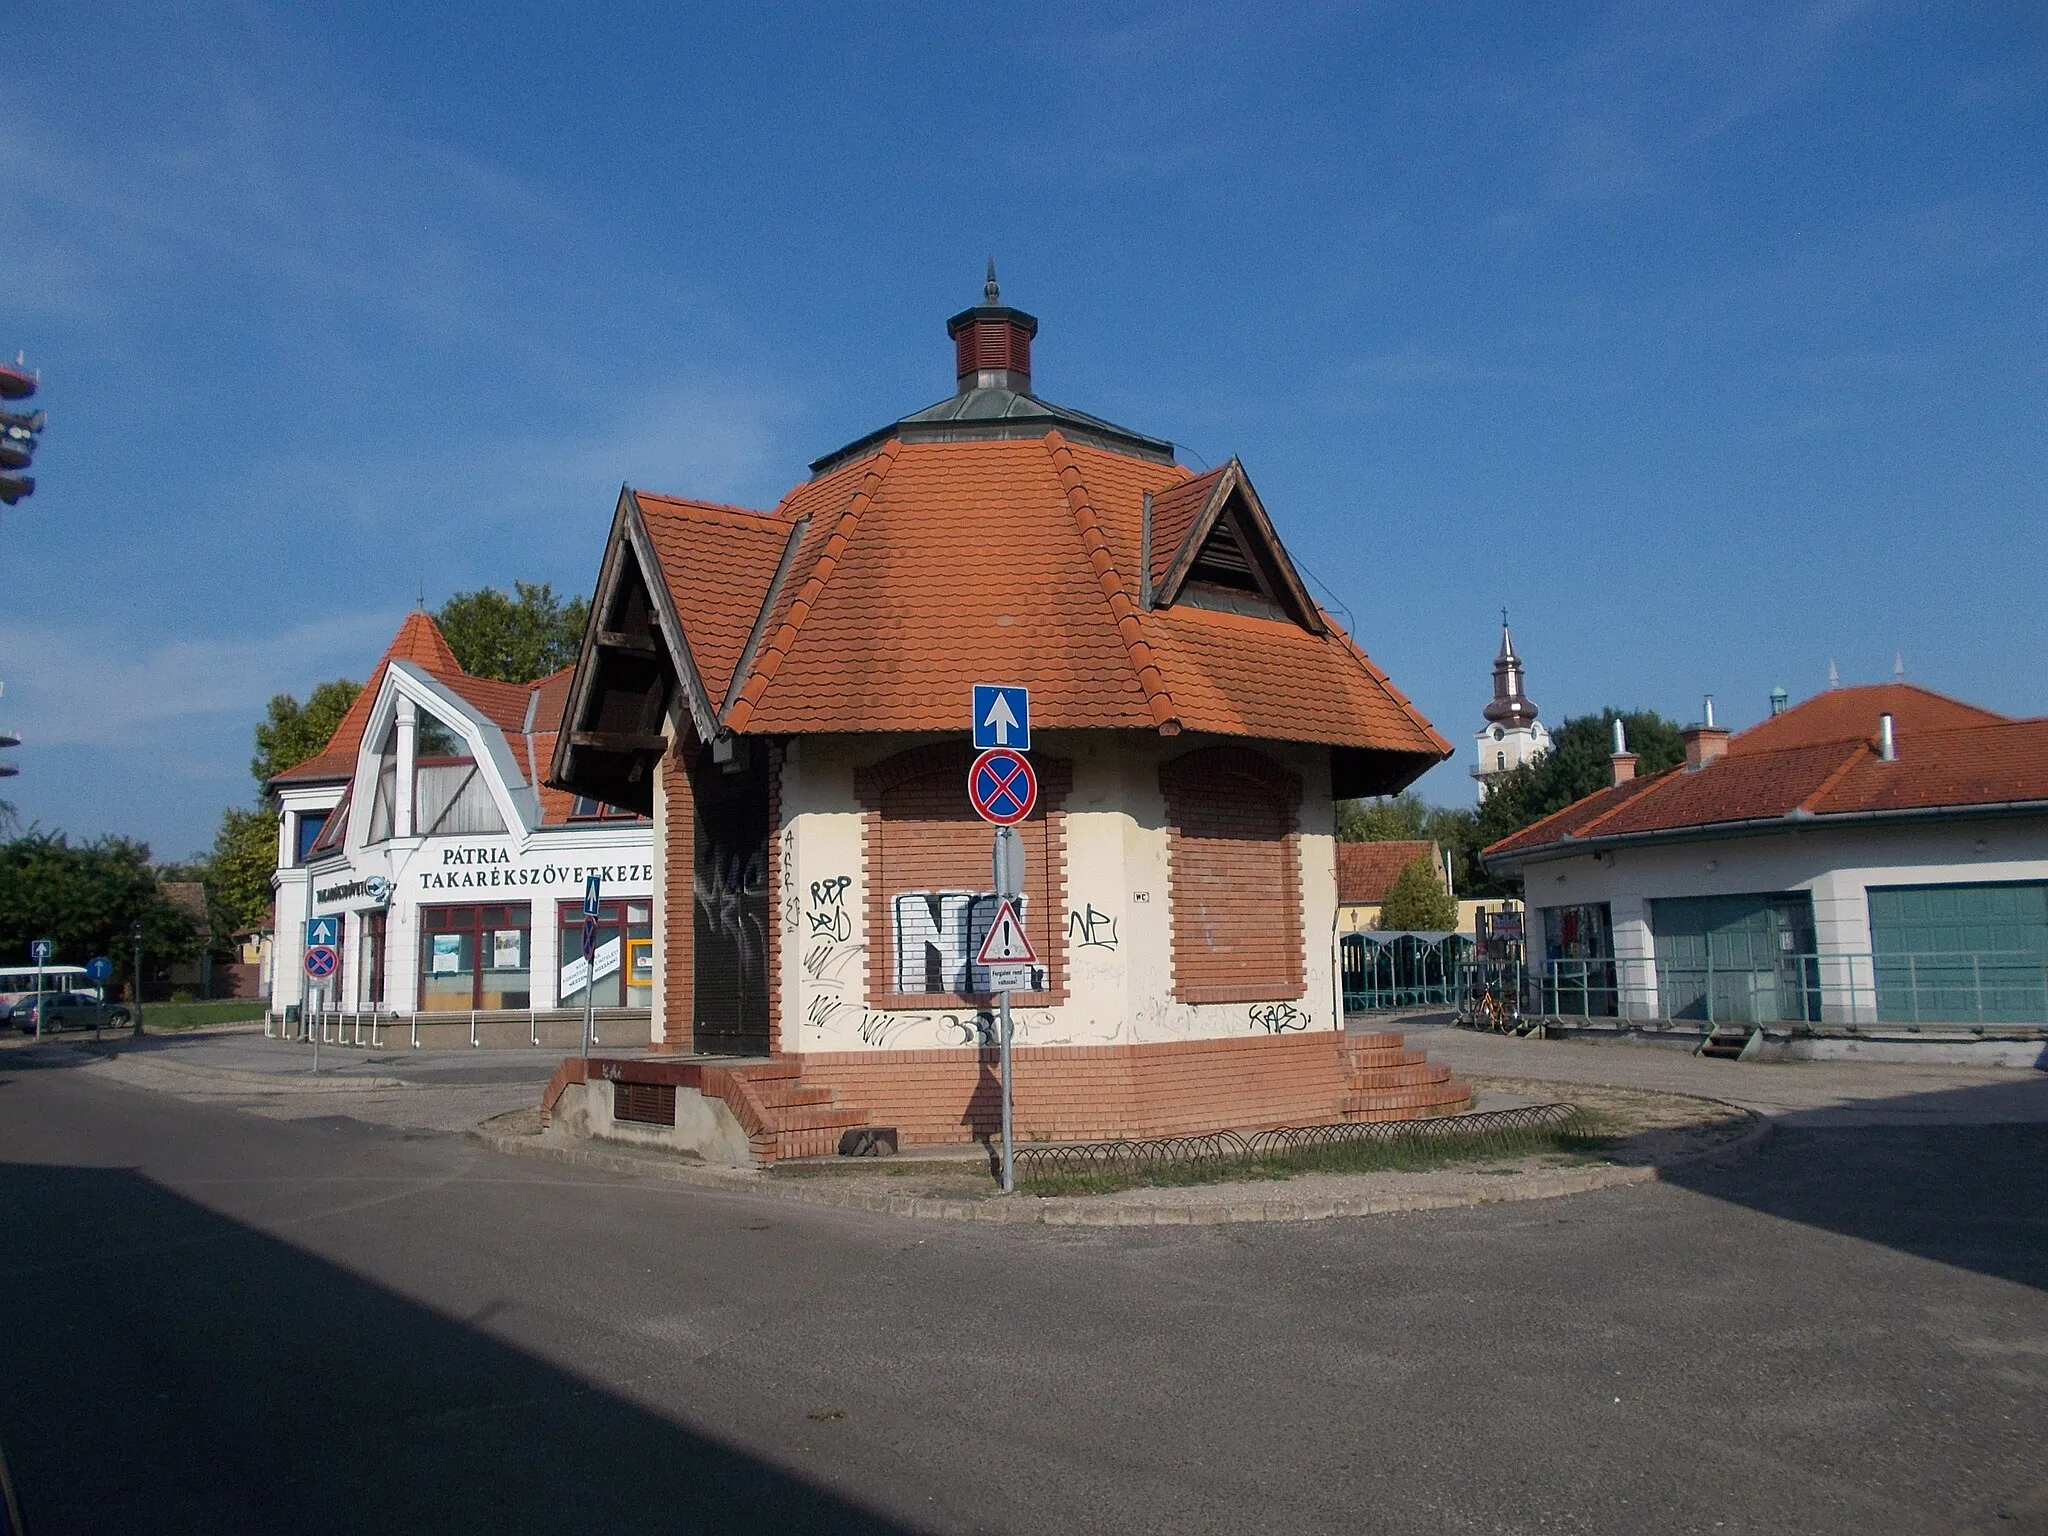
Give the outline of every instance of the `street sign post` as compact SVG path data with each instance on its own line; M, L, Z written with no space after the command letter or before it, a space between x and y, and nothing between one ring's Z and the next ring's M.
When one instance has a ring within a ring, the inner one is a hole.
M45 987L43 969L54 958L55 950L54 941L48 938L39 938L31 941L31 955L36 967L36 990L37 994L35 1039L40 1040L42 1036L45 1009L44 996Z
M973 690L973 741L978 749L1005 747L1028 752L1031 746L1029 691L1024 686L977 684Z
M1015 748L996 748L983 751L971 765L968 784L970 800L977 814L985 820L1000 826L1010 826L1027 819L1036 807L1039 791L1036 775L1028 758Z
M1006 894L1000 898L996 916L976 955L976 962L988 968L991 989L998 993L1001 1064L1002 1187L1006 1193L1014 1191L1013 1110L1012 1078L1013 1032L1009 994L1014 990L1029 990L1038 958L1023 927L1014 898ZM1008 828L999 831L997 861L1003 860L1001 839Z
M304 972L310 982L321 983L336 975L339 963L339 950L333 943L323 942L308 944L303 961ZM309 987L302 1013L312 1034L314 1047L313 1070L316 1075L319 1070L320 1027L313 1017L316 1010L312 1005L314 997L325 995L325 987ZM316 923L331 925L319 931L331 934L338 925L337 919L309 919L308 930L312 934Z
M594 1018L595 956L598 918L601 910L601 876L594 872L587 877L583 905L582 951L585 968L584 977L585 1004L584 1011L583 1055L587 1060L592 1044L596 1043Z
M1038 801L1038 780L1026 754L1032 748L1029 689L1021 685L976 684L972 691L971 733L979 754L970 768L968 790L975 813L996 826L992 851L992 877L1000 903L995 921L982 945L976 962L989 968L991 989L998 993L1001 1065L1002 1188L1014 1191L1011 990L1031 988L1036 957L1019 921L1017 903L1023 892L1024 868L1022 844L1013 827L1031 815Z
M100 1038L104 1022L106 984L111 977L113 970L112 960L106 956L94 956L87 961L86 970L89 979L94 982L97 990L95 1014L95 1041Z

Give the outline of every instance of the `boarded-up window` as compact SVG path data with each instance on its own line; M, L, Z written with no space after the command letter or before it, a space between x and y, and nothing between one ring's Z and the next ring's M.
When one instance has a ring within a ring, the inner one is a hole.
M1298 779L1264 757L1238 747L1204 748L1161 766L1160 780L1169 816L1174 986L1176 1000L1187 1003L1248 1002L1296 998L1306 991L1296 828L1301 789Z
M872 1002L883 1007L953 1006L986 998L987 971L971 961L995 914L991 875L992 827L975 815L966 795L966 777L973 753L950 746L911 749L859 772L857 785L867 816L868 925ZM1021 918L1041 962L1039 990L1014 995L1015 1002L1044 1005L1064 996L1061 947L1055 916L1064 909L1063 801L1071 778L1070 764L1058 759L1034 760L1041 786L1038 807L1018 828L1027 866Z

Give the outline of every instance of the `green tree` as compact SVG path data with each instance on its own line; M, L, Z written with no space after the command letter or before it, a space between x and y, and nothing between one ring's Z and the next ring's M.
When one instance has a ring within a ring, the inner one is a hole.
M1391 931L1444 932L1457 930L1458 908L1455 898L1445 887L1433 860L1425 853L1404 866L1386 892L1378 921L1380 929Z
M31 832L0 845L0 964L28 964L32 939L46 936L54 941L58 963L76 964L102 953L119 959L132 953L131 928L141 923L146 957L159 963L190 959L198 953L198 938L189 916L162 898L146 844L111 836L73 847L61 833Z
M251 761L251 771L263 795L272 777L321 753L364 685L343 679L317 685L302 706L294 696L281 693L270 698L265 717L255 728L256 755Z
M472 676L527 683L573 664L580 648L588 617L587 600L580 595L561 602L548 583L515 582L512 596L490 587L455 594L437 611L436 620L461 666Z
M246 810L232 807L225 810L204 875L210 899L224 921L215 923L217 930L225 929L221 936L265 926L273 899L272 879L276 866L277 815L265 805Z
M1496 779L1477 812L1481 846L1489 845L1609 785L1611 776L1612 725L1617 718L1623 722L1630 750L1638 756L1638 776L1662 772L1683 762L1684 749L1677 725L1652 711L1619 712L1609 707L1599 714L1566 719L1554 734L1550 751Z
M1342 841L1368 841L1373 842L1411 840L1423 838L1432 810L1413 790L1395 796L1340 801L1337 808L1337 838Z

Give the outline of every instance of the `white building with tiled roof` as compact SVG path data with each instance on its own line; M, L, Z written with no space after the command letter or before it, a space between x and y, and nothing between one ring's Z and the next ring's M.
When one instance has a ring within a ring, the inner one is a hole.
M647 819L542 785L567 696L567 672L519 685L467 676L429 616L414 612L407 620L321 754L278 775L270 785L280 812L277 891L277 963L272 966L271 1003L276 1012L309 1001L303 960L310 940L333 938L341 964L310 998L322 1012L419 1015L431 1021L495 1024L495 1034L531 1037L540 1011L582 1008L588 984L600 1009L647 1009L651 987L652 841ZM581 951L584 886L594 872L602 881L594 963L586 967Z

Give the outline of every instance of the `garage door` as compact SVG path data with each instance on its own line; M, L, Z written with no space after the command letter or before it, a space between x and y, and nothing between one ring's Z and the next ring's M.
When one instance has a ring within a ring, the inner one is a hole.
M2048 881L1875 887L1867 892L1881 1019L1899 1022L2048 1023Z
M1819 1018L1810 893L1795 892L1718 895L1709 897L1653 899L1650 904L1661 1012L1672 1018L1749 1022L1813 1020Z

